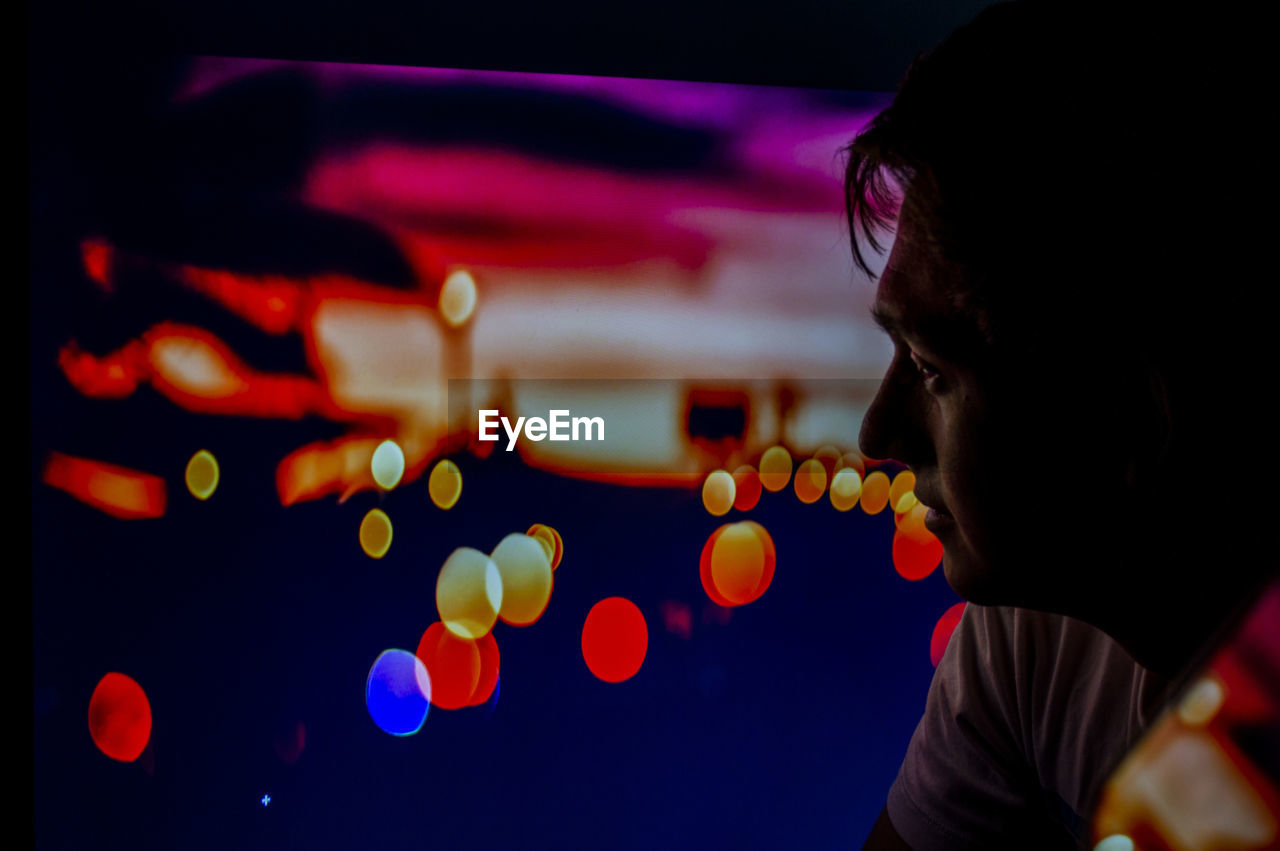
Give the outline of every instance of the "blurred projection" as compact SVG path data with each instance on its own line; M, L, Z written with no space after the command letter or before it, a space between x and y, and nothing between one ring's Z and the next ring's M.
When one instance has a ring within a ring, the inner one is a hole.
M776 564L776 551L771 537L764 527L752 521L743 521L722 526L713 532L704 546L700 559L700 579L709 598L718 605L728 607L748 604L759 598L771 584Z
M642 665L647 651L648 634L646 622L638 607L629 600L621 597L609 597L595 604L588 614L584 624L581 642L584 659L591 673L601 680L610 683L623 682L636 674Z
M545 610L550 598L553 582L552 569L543 545L536 539L526 534L515 533L505 536L489 557L496 566L501 579L501 603L498 615L504 622L516 626L526 626L536 621Z
M563 541L558 531L551 527L543 524L534 524L525 534L534 537L548 545L548 555L553 571L558 567L563 555Z
M185 482L190 493L199 500L207 500L215 491L219 482L219 467L215 458L209 451L202 449L195 453L189 461L185 469Z
M374 508L367 513L360 524L359 533L359 539L361 547L366 554L372 558L381 559L388 551L392 541L392 527L390 519L382 510Z
M448 275L441 288L438 306L441 315L449 326L457 328L467 323L474 313L477 301L477 285L471 274L464 270L458 270Z
M816 503L822 496L826 489L827 481L827 474L822 464L819 460L812 458L801 463L796 471L794 484L795 492L800 501L806 504Z
M786 487L790 479L792 468L792 460L790 454L784 447L774 446L764 452L759 462L759 475L762 487L771 492L779 492Z
M932 633L930 643L930 657L932 665L936 668L939 664L963 613L965 603L961 602L954 605L947 609L939 619Z
M378 656L370 670L366 686L366 707L375 724L386 733L397 736L412 735L421 729L427 717L432 697L432 684L426 667L417 656L403 649L388 649Z
M400 481L405 471L405 459L404 454L399 445L391 440L384 440L374 451L371 461L371 474L376 484L384 490L392 490Z
M739 511L750 511L758 504L762 491L762 487L759 474L752 465L743 465L734 470L733 477L735 488L735 495L733 507Z
M888 504L891 484L889 478L884 472L877 470L867 475L863 482L860 502L863 509L868 515L875 515L883 511Z
M914 581L923 579L931 574L941 563L943 555L942 543L935 538L928 540L921 540L904 533L900 529L895 531L892 546L892 558L895 569L903 578Z
M504 592L500 570L488 555L472 548L463 547L457 549L447 558L438 575L436 591L437 610L444 625L457 636L468 639L478 639L489 632L496 621L503 602Z
M442 459L433 467L428 480L428 491L432 502L441 509L450 509L457 503L462 489L462 480L459 468L450 460Z
M862 486L861 476L856 469L847 467L838 470L833 477L830 490L830 499L833 505L838 511L845 512L850 510L859 502Z
M110 672L99 681L90 698L88 716L89 730L94 743L107 756L120 762L133 762L142 754L148 743L152 726L151 708L145 692L135 680L125 674Z
M86 504L120 519L146 519L164 516L166 504L165 482L162 478L127 468L52 452L44 469L43 480L51 486L64 491Z
M439 708L453 710L470 705L480 681L482 662L478 642L458 636L449 630L441 622L435 622L422 635L415 654L427 670L431 685L430 702Z
M725 470L716 470L707 476L702 489L702 498L703 504L707 511L714 516L724 516L734 505L736 494L736 487L734 477Z

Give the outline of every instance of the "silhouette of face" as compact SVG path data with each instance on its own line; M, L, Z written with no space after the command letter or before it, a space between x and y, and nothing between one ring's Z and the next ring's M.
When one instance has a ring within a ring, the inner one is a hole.
M1091 401L1096 389L1087 370L1072 362L1071 346L1046 346L1047 356L993 349L982 333L981 315L967 305L970 295L960 274L921 245L917 230L904 218L880 281L873 312L894 343L895 355L862 426L859 445L868 457L900 461L916 473L915 495L932 510L925 524L943 543L946 579L961 596L976 603L1018 605L1061 611L1070 610L1076 580L1096 581L1105 559L1099 539L1078 530L1095 529L1116 484L1115 465L1106 460L1114 442L1106 414Z

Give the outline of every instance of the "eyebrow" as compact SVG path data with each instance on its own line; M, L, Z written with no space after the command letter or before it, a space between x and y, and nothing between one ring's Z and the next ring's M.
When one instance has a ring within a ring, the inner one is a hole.
M909 317L878 302L871 309L872 320L890 337L902 338L909 337L914 338L941 356L959 361L972 360L990 349L976 322L962 316L940 316L935 314Z

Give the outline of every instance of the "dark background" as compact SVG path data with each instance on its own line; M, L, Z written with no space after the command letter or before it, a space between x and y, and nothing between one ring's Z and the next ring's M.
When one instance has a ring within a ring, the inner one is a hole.
M985 4L872 3L680 4L665 1L619 11L596 3L491 4L469 9L397 3L44 4L30 10L31 232L30 336L35 822L39 848L676 847L840 847L858 844L879 812L932 676L927 642L935 620L956 599L939 572L922 583L905 583L891 568L892 518L802 505L789 493L767 494L751 516L773 532L780 564L771 590L722 624L707 616L695 558L716 525L692 493L591 484L462 458L463 498L450 513L434 509L419 488L280 508L272 480L278 458L307 440L335 438L343 429L325 421L280 422L188 415L144 386L125 403L84 399L56 369L56 350L71 332L96 351L119 344L158 318L187 318L198 308L157 288L106 302L85 285L73 245L104 217L102 200L154 182L161 169L112 130L147 116L185 53L368 62L891 90L910 59ZM556 526L567 544L551 604L541 621L526 629L497 628L503 675L496 706L451 713L434 709L418 736L398 740L375 728L364 706L364 678L376 654L392 645L412 649L431 619L435 571L456 545L485 549L538 521ZM39 483L44 459L52 449L156 471L167 478L171 508L161 520L124 524ZM638 676L623 685L601 684L585 669L577 641L590 604L615 593L636 601L650 624L649 654ZM87 697L107 670L125 671L144 685L155 716L151 744L140 763L124 765L101 756L86 733ZM208 504L185 499L181 470L196 443L215 452L225 475ZM353 532L365 510L380 502L396 524L392 551L378 563L361 555ZM265 367L296 369L300 354L202 321ZM377 247L353 238L353 246L329 245L330 263L370 262L370 277L395 278L377 263ZM663 601L690 605L694 630L687 641L663 629ZM282 763L273 745L304 722L307 746L295 765Z

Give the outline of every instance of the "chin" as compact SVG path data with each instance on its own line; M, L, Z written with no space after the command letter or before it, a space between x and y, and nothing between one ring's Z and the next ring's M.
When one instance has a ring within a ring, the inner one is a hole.
M1002 588L1003 583L996 581L986 566L970 556L962 554L953 554L944 550L942 566L946 580L953 590L965 601L979 605L1013 605L1007 590Z

